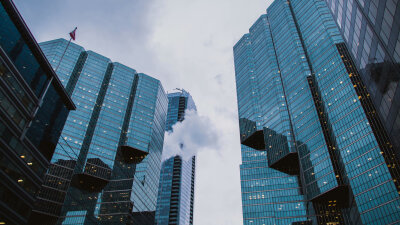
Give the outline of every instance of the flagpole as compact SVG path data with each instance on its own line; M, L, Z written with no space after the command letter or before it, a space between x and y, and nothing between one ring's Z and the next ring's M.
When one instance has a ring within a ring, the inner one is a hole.
M57 72L58 69L65 54L72 40L72 36L69 40L68 44L67 44L66 48L65 48L60 60L57 65L54 71Z
M75 27L75 29L71 32L70 33L70 38L66 47L54 71L57 73L57 71L63 59L68 48L69 47L72 40L73 38L75 41L75 33L77 29L77 27ZM40 108L43 102L45 95L46 95L49 88L51 84L54 79L54 76L52 76L49 81L44 91L41 95L37 109L39 108ZM36 116L37 110L36 110L35 114L34 112L32 119L33 118Z
M33 118L35 117L38 109L42 106L44 98L46 95L51 84L54 79L54 76L52 76L48 82L46 87L44 91L42 93L39 99L39 103L37 109L33 115L32 119ZM72 40L72 38L70 38L68 43L54 71L56 73L61 63L70 44Z
M51 76L51 77L47 83L47 84L44 90L41 94L39 98L38 104L31 116L30 121L24 129L20 138L20 140L23 140L24 136L25 138L26 133L31 126L32 124L33 119L35 118L39 110L43 103L43 101L54 79L54 76ZM55 75L57 75L56 73L60 65L71 42L73 38L71 35L72 31L70 34L70 36L71 36L65 49L54 71L55 73ZM73 32L75 32L77 28L75 28Z

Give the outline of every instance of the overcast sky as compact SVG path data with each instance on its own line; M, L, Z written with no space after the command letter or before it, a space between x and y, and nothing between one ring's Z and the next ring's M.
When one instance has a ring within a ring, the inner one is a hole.
M233 57L233 46L267 8L272 0L14 0L19 10L38 42L61 38L68 38L68 33L76 26L78 27L76 43L88 50L92 50L109 58L115 62L119 62L161 80L166 91L176 88L183 88L192 94L199 113L210 129L205 126L199 131L217 133L219 138L210 138L208 134L204 140L209 141L198 154L196 177L194 225L242 225L242 218L239 167L241 163ZM202 132L197 131L193 133L200 136ZM198 126L187 126L194 130ZM202 145L199 140L195 146Z

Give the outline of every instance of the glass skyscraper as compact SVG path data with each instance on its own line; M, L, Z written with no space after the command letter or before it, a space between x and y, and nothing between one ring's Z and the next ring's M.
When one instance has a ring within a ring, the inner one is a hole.
M400 175L399 162L389 135L378 115L372 97L364 83L326 3L319 0L276 0L268 7L267 14L262 15L234 47L234 52L242 150L241 180L244 224L249 225L282 224L400 224Z
M181 155L176 155L178 156L171 157L162 163L157 203L156 218L156 225L189 225L193 224L194 196L195 174L195 166L196 159L193 155L189 160L185 160ZM196 106L190 94L184 90L180 90L177 92L168 94L168 100L169 100L167 117L166 130L168 132L173 132L173 125L178 122L183 122L186 110L191 110L196 111ZM179 147L184 151L184 143L181 143Z
M145 224L138 221L154 222L163 143L168 100L160 81L120 64L92 51L85 51L81 46L71 43L57 71L61 81L77 106L77 110L70 114L57 144L55 154L51 161L51 166L45 177L45 182L38 196L40 200L37 204L35 210L35 219L43 224ZM58 64L67 45L68 41L60 39L39 44L53 67Z
M389 133L393 142L397 149L398 156L400 156L400 88L399 84L400 76L400 1L396 0L325 0L330 8L336 22L357 68L359 69L361 77L367 87L373 102L382 121L385 128Z
M43 182L43 176L48 168L58 140L70 110L75 110L75 106L67 94L64 88L23 20L11 0L1 0L0 5L0 224L13 225L27 225L36 199L36 194Z
M172 126L178 122L182 122L184 119L185 114L185 110L191 110L195 111L197 110L194 102L192 97L189 93L184 90L179 89L177 92L171 93L168 94L168 111L167 115L166 128L165 128L167 132L171 132L172 130Z

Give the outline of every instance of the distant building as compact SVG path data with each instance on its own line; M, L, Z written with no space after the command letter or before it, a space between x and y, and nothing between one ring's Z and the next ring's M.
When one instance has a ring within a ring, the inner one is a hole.
M75 106L67 94L61 83L11 0L1 0L0 5L0 181L0 224L13 225L20 225L27 224L36 199L35 193L39 190L43 182L43 176L48 168L63 127L70 110L74 110Z
M193 224L194 195L196 156L192 156L189 160L185 160L181 155L176 155L178 156L171 157L162 163L156 214L156 225L189 225ZM191 96L187 91L182 90L177 92L168 94L168 101L169 99L168 109L166 131L168 132L172 132L172 126L176 123L184 120L186 110L192 110L196 111L196 106ZM184 152L184 142L179 146Z
M341 33L347 47L357 68L360 72L362 80L366 86L379 116L383 123L385 129L390 135L391 139L397 150L397 155L400 156L400 87L399 83L400 79L400 1L396 0L325 0L332 13Z
M77 106L77 110L70 114L68 118L57 145L55 154L51 162L51 168L46 175L45 182L39 194L40 199L35 210L35 221L51 224L139 224L136 220L143 220L154 221L159 178L167 108L167 97L160 81L121 64L113 62L109 59L92 51L85 51L81 46L71 43L57 71L61 81ZM66 47L67 41L63 39L58 39L39 44L53 67L58 64L62 53Z
M168 101L169 99L166 127L166 132L171 132L172 130L172 126L178 122L182 122L184 119L185 114L185 110L191 110L195 111L197 110L194 102L192 97L189 93L184 90L178 90L177 92L171 93L168 94Z
M266 15L262 15L234 47L234 52L242 154L241 172L244 225L283 224L347 224L351 225L368 224L400 224L400 175L399 160L388 133L379 117L368 89L364 84L353 60L325 2L317 0L276 0L268 7Z

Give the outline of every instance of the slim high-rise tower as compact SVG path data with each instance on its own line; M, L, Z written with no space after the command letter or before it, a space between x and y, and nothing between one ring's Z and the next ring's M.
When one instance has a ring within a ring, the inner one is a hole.
M181 155L176 155L178 156L171 157L162 163L158 197L157 201L156 220L156 225L189 225L193 224L194 196L195 174L195 168L196 156L192 156L189 160L184 159ZM184 120L186 110L191 110L196 111L196 107L190 94L183 90L177 92L168 94L168 100L169 100L167 117L166 130L168 132L173 132L173 125ZM183 152L185 143L181 143L180 147Z
M141 224L137 221L154 221L154 215L156 203L167 108L167 98L160 81L144 74L138 73L133 69L118 63L111 62L108 58L91 51L85 51L81 46L71 43L61 63L58 71L61 81L77 106L77 110L70 114L63 130L43 186L38 196L40 200L35 210L36 215L35 219L43 224L128 224ZM67 46L67 41L63 39L52 40L40 44L46 56L52 65L58 65L60 58L60 52Z
M400 224L400 173L399 162L389 135L379 117L370 94L362 79L330 12L326 2L318 0L275 0L260 18L234 47L234 51L241 141L243 162L241 169L244 225L269 224Z

